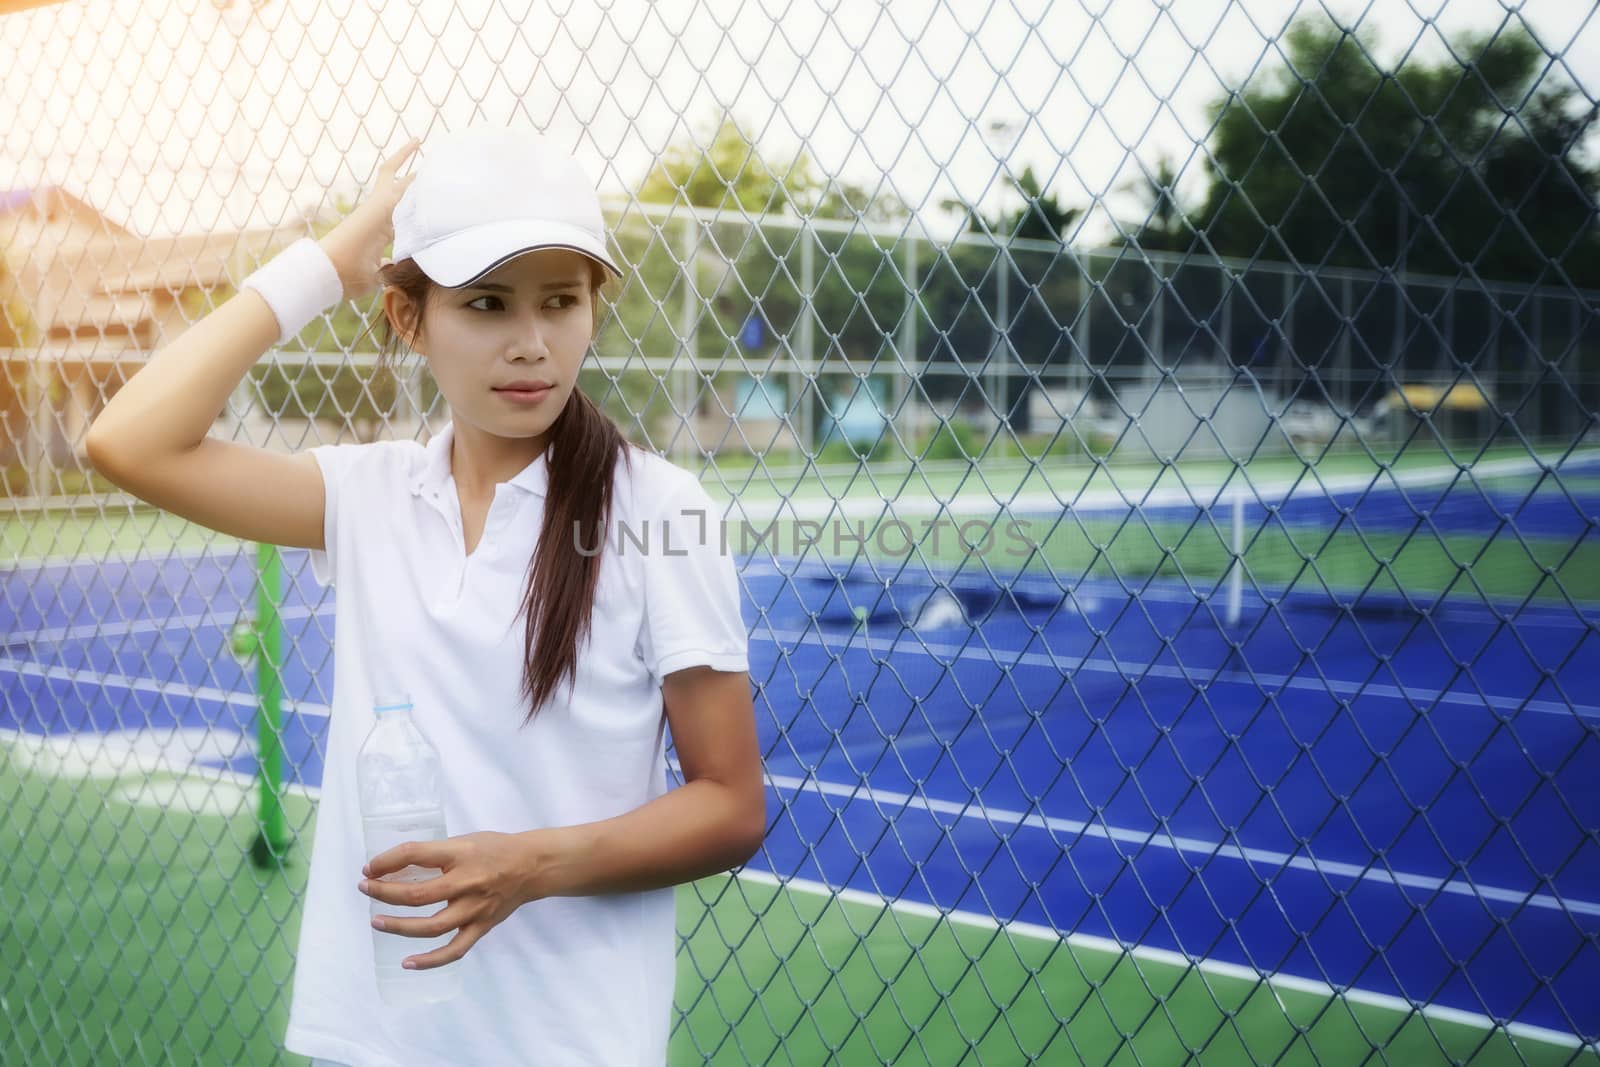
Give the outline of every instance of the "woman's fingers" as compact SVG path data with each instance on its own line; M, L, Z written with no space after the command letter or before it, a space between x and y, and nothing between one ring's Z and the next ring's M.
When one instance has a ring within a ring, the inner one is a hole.
M420 138L412 138L402 149L383 163L380 169L387 177L395 177L407 158L415 152L420 143ZM400 180L404 182L408 182L415 177L414 173Z
M372 918L371 923L374 929L414 938L429 938L439 936L466 924L470 919L469 909L461 902L453 902L434 915L419 917L403 917L381 914Z
M463 958L492 925L476 922L477 916L459 900L432 916L417 918L379 915L371 921L374 929L411 938L436 938L456 931L455 936L443 946L420 956L407 957L406 964L415 964L415 969L429 969Z
M358 890L379 902L411 907L415 907L448 901L462 892L446 873L417 881L398 881L379 878L363 879L358 885Z
M410 969L425 970L444 965L463 958L483 935L484 929L477 927L463 927L457 935L443 947L419 956L407 957L402 964Z
M406 156L414 150L420 144L420 138L413 137L398 151L385 162L384 166L391 170L397 170Z
M420 138L413 137L399 151L381 162L373 188L363 196L350 213L319 239L333 262L343 284L345 299L359 299L376 290L380 281L378 271L383 265L383 250L393 239L392 215L399 199L416 175L397 176L397 171L420 147Z

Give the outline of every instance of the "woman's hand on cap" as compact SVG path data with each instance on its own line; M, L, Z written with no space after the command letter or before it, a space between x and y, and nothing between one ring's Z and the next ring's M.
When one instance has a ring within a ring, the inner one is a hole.
M393 242L393 211L404 192L416 176L415 172L400 178L397 172L420 145L420 138L414 138L380 165L374 187L358 205L331 230L320 238L320 243L333 261L343 284L345 300L357 299L376 291L379 285L378 269L383 264L383 251Z

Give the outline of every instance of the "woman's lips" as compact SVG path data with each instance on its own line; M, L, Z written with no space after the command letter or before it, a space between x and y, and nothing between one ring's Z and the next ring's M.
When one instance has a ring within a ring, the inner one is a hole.
M536 404L552 391L552 386L535 389L496 389L492 391L514 403L525 404Z

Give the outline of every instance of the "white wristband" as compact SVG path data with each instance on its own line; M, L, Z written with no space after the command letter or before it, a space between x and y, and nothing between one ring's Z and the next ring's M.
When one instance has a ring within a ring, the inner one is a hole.
M300 333L320 313L343 300L343 284L331 259L319 243L311 237L302 237L243 280L240 287L256 290L271 308L280 328L277 344L283 344Z

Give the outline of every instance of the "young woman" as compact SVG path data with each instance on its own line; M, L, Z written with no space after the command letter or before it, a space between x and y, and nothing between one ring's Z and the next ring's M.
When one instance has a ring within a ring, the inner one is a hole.
M91 463L122 488L165 509L232 536L309 549L316 579L337 586L333 707L286 1043L290 1051L350 1067L664 1063L671 1016L675 939L672 885L742 864L759 846L765 826L764 798L736 573L718 534L717 509L689 472L628 444L576 383L598 319L600 286L612 272L598 196L578 165L532 132L478 126L436 138L415 175L398 176L416 141L382 164L372 193L319 242L303 238L250 277L241 291L159 352L108 404L87 435ZM453 418L426 446L404 440L276 453L206 436L231 392L268 347L294 336L327 305L372 294L380 285L390 344L402 342L426 359ZM408 692L418 725L443 755L449 839L400 845L366 863L355 779L356 752L372 724L376 694ZM398 1010L377 995L368 907L371 902L438 909L433 918L382 918L384 931L412 938L454 937L412 959L417 969L458 966L463 992L449 1001ZM669 724L685 785L666 791L663 728ZM378 880L411 864L443 872L418 884ZM379 263L392 237L395 262Z

